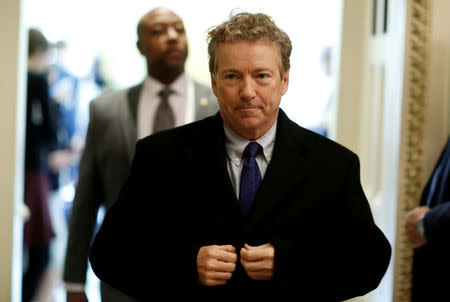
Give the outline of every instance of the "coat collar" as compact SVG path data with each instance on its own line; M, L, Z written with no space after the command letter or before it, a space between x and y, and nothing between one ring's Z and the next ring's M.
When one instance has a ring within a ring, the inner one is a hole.
M246 227L248 231L255 227L267 217L271 217L277 207L282 205L285 194L293 190L298 190L297 186L308 173L312 162L309 158L310 151L310 147L307 142L307 131L302 128L290 120L284 112L280 108L279 112L275 142L272 159L268 167L265 175L255 199L254 203L248 215L247 220Z
M214 118L214 126L209 129L214 129L211 134L214 141L215 150L209 154L213 154L215 163L209 168L217 170L215 175L220 175L220 179L216 180L224 182L223 193L230 197L223 200L234 201L230 204L243 221L246 227L246 231L250 231L264 221L264 219L273 215L274 211L283 201L285 194L295 189L301 179L307 175L313 161L309 160L310 148L311 148L307 142L309 139L307 134L308 132L290 120L284 112L280 108L278 118L274 149L272 158L258 192L253 205L247 217L244 217L240 210L238 201L230 180L227 168L227 157L225 147L225 135L223 129L223 122L219 112Z

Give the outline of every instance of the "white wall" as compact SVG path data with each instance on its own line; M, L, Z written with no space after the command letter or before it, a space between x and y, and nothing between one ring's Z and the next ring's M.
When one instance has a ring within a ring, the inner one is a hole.
M0 301L20 302L20 298L22 239L22 221L19 211L23 195L22 191L23 179L24 132L25 124L24 116L25 108L25 82L26 34L22 25L22 0L1 0L0 5L0 39L1 43L0 52L0 65L2 69L0 80L1 99L0 104L0 140L1 144L0 171Z
M275 3L271 0L251 1L232 0L222 1L197 0L190 5L185 0L158 0L154 1L140 0L127 1L123 0L38 0L24 0L26 4L26 24L39 27L48 38L53 41L61 39L69 40L74 58L71 65L80 73L87 70L86 62L95 54L100 54L104 73L114 89L130 86L142 81L146 73L144 61L136 49L136 26L141 16L156 6L165 6L174 10L185 22L189 43L189 54L186 69L194 78L208 85L210 80L207 61L206 33L209 28L225 20L233 10L240 11L263 12L272 16L277 24L286 31L292 40L293 48L291 63L290 87L282 102L282 106L295 121L306 126L312 123L311 119L325 102L323 76L320 67L320 53L323 47L330 44L334 45L338 39L338 21L340 0L301 0L297 1L279 0Z

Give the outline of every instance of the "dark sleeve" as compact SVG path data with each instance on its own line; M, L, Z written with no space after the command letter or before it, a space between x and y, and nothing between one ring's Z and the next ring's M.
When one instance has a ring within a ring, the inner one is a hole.
M363 295L373 290L378 286L388 267L391 254L391 246L379 228L375 225L370 208L360 183L359 161L355 154L348 162L347 175L343 175L342 193L332 202L341 205L335 208L329 208L328 211L334 211L331 217L336 217L332 225L325 223L323 229L311 229L306 232L312 238L292 238L275 242L275 264L276 268L275 281L283 286L291 288L303 288L314 297L322 301L342 301L354 297Z
M148 300L149 293L163 292L164 288L174 288L187 287L194 281L195 271L195 260L197 248L183 238L170 222L170 205L165 197L166 185L157 180L161 178L160 156L151 153L155 148L144 147L143 141L138 141L129 176L121 190L118 199L107 212L101 227L94 240L90 254L90 262L93 270L100 279L113 287L130 296L144 300Z
M39 94L38 98L41 102L42 109L43 121L41 128L42 137L46 138L50 143L55 143L57 139L58 114L57 110L55 110L55 106L52 105L52 100L50 100L48 83L45 77L39 77L38 94Z
M424 196L427 196L433 176L436 172L436 168L440 165L444 167L441 176L442 182L446 181L440 185L443 190L437 201L437 205L431 208L426 214L424 218L425 234L429 244L441 247L450 247L450 172L444 169L448 169L448 163L442 161L446 160L450 160L447 155L450 147L450 138L449 136L447 143L442 152L431 176L424 190ZM425 200L423 200L421 204L425 204Z
M57 124L55 118L50 109L50 101L48 91L48 84L46 78L42 75L28 72L27 93L26 137L25 160L25 165L26 169L37 169L46 171L48 168L48 163L47 156L52 144L57 140Z
M426 214L424 218L425 234L429 244L446 246L450 246L450 200L448 200L430 209Z
M101 133L96 133L96 112L94 102L91 102L89 122L85 146L82 155L79 168L79 174L75 196L70 217L68 240L65 259L64 278L64 282L85 283L88 261L89 249L96 224L96 219L100 205L104 202L103 189L96 153L96 139Z
M101 226L95 237L90 250L89 259L93 270L99 279L126 294L132 296L136 296L139 285L132 282L139 274L138 269L143 267L145 257L150 257L143 248L139 241L144 240L145 235L138 223L142 216L141 214L144 209L138 206L139 192L141 183L139 177L142 158L140 152L139 144L136 145L136 153L131 167L130 174L119 194L119 198L106 213ZM143 262L139 264L135 262L139 258ZM137 238L139 232L143 237Z
M441 190L437 201L437 205L432 207L426 214L424 218L425 235L429 244L448 247L450 246L450 179L449 163L443 161L450 160L448 156L450 145L450 136L435 167L442 165L443 167L441 175L441 181L446 183L440 183ZM429 191L430 184L431 180L430 180L425 189ZM435 168L430 179L432 178L437 168Z

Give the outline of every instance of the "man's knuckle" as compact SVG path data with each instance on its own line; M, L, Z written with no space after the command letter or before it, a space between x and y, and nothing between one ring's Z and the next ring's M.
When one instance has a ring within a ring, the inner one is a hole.
M215 263L212 259L208 259L205 263L205 267L207 270L211 270L211 269L215 268Z
M210 258L211 257L212 257L214 253L212 249L206 249L205 251L205 255Z

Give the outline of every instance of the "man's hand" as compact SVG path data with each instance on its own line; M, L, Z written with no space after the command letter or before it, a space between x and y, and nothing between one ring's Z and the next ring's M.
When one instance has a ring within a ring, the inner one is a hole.
M242 265L246 271L249 277L254 280L269 280L273 277L274 273L274 259L275 251L273 245L269 243L263 245L257 246L249 246L248 244L244 244L244 246L240 252L240 260Z
M209 246L204 246L200 248L197 257L197 268L199 280L202 285L209 286L224 285L231 277L236 267L237 257L235 248L231 245L213 245Z
M51 152L48 156L48 163L50 168L52 172L57 172L63 169L64 169L68 168L72 163L73 165L74 159L73 161L74 156L72 152L69 150L66 149L62 150L58 150Z
M405 219L405 229L408 241L414 249L420 247L427 243L427 239L419 235L417 231L417 222L420 217L424 214L429 211L429 206L422 206L413 209L406 214Z
M67 292L67 302L88 302L88 300L86 294L83 292Z

